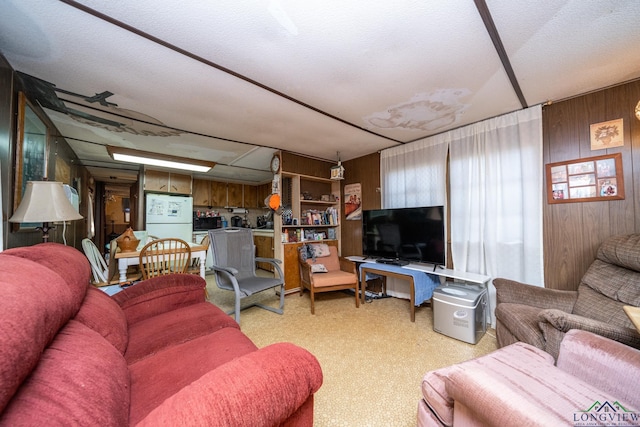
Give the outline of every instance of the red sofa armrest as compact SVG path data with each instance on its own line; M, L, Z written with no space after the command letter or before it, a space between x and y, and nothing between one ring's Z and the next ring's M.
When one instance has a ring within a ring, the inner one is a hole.
M154 316L180 308L205 301L205 291L206 281L198 275L192 274L171 274L156 277L142 281L112 296L113 300L123 309L129 325Z
M277 343L235 359L206 374L163 402L145 417L137 426L179 425L234 426L272 426L284 424L291 416L295 417L297 426L313 426L313 414L311 410L301 418L299 408L309 405L309 401L320 387L323 379L321 368L316 358L306 350L290 343Z

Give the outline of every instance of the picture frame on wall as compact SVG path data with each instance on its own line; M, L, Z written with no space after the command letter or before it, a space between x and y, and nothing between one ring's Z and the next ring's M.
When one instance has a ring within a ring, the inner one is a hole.
M624 146L624 135L623 118L594 124L590 125L590 135L591 149L592 151L623 146Z
M47 179L49 143L49 130L46 124L37 114L23 92L18 93L18 114L15 163L16 169L14 187L14 199L13 212L17 209L25 192L28 181L41 181ZM42 224L16 223L13 229L34 229Z
M553 163L546 165L547 191L548 203L553 204L558 203L581 202L611 200L620 200L625 198L622 161L622 153L613 154Z

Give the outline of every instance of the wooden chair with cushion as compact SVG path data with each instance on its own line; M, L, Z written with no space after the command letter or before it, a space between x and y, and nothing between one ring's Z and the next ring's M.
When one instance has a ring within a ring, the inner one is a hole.
M139 259L139 263L142 273L142 280L161 275L181 273L186 273L191 259L191 250L189 245L186 241L176 238L166 238L154 240L148 243L140 250Z
M355 264L345 258L338 256L337 248L323 243L310 243L301 246L299 258L301 286L300 289L300 296L302 296L305 289L309 290L311 302L311 314L315 314L315 293L327 292L350 289L354 290L356 307L359 307L359 292L358 277Z

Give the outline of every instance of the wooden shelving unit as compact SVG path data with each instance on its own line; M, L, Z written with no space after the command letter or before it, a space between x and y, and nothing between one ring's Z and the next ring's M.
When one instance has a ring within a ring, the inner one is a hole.
M274 230L276 231L274 245L275 257L283 260L285 279L285 292L289 293L299 290L300 285L298 259L298 248L306 241L324 241L329 244L337 247L340 253L340 204L341 198L340 181L294 173L282 172L280 178L283 206L291 211L291 223L285 223L283 216L274 215Z

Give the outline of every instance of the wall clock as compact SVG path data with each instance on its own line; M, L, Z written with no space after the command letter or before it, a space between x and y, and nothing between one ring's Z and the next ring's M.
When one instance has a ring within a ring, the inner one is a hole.
M279 172L281 164L279 155L277 154L275 154L271 160L271 164L270 165L272 173L273 173L275 174Z

